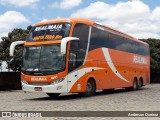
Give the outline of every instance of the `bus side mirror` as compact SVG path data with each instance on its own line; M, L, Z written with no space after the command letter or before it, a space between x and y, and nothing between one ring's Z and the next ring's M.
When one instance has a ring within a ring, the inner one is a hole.
M66 37L62 39L61 44L61 54L66 54L66 47L68 42L74 40L79 40L79 38L75 37Z
M26 42L24 41L15 41L14 43L13 41L10 47L10 54L9 52L10 56L11 56L15 55L14 54L15 47L18 45L24 44Z

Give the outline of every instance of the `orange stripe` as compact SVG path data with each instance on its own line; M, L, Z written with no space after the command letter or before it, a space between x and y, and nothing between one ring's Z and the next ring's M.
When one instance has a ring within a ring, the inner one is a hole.
M49 41L37 42L25 42L25 44L23 45L28 46L40 45L45 44L60 44L61 42L61 40L57 40L53 41Z

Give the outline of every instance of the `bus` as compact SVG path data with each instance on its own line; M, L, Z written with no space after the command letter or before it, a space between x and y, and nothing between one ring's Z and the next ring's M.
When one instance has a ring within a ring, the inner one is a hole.
M149 45L146 43L124 33L102 24L91 20L79 18L72 18L68 19L60 19L50 20L38 23L33 26L30 32L26 41L17 41L12 43L10 47L10 56L14 55L15 46L22 44L24 47L22 59L23 59L21 71L21 82L23 91L38 92L45 92L49 96L54 98L58 96L63 93L78 93L84 96L91 96L98 90L104 91L119 88L123 88L135 90L140 89L141 87L150 83L150 58Z

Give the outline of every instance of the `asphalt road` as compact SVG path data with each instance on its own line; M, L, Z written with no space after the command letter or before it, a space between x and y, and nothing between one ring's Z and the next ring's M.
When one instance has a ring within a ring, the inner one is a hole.
M25 93L22 91L1 91L0 94L0 107L1 111L53 111L160 111L160 84L151 84L144 87L140 90L135 91L117 90L111 93L112 92L109 93L97 92L94 96L90 97L80 97L79 95L75 94L66 95L64 94L60 96L56 99L53 99L49 97L44 93L31 93L29 92ZM139 118L142 119L144 118ZM153 118L156 119L158 118Z

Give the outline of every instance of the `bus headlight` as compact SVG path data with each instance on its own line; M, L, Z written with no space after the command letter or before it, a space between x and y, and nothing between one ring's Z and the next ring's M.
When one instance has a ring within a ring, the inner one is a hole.
M63 81L65 78L62 78L58 79L52 82L51 85L54 85L59 83Z

